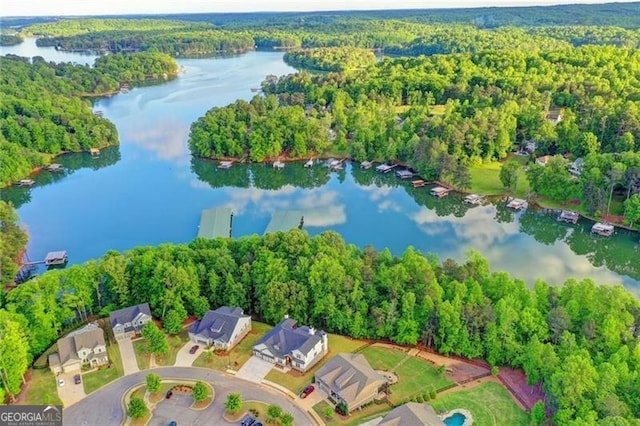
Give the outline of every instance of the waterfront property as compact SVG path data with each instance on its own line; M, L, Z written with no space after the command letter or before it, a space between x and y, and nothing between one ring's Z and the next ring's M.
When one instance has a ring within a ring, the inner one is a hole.
M304 373L323 358L328 351L328 336L323 330L316 330L312 327L305 326L297 327L298 322L285 316L283 320L257 342L253 349L253 355L281 367L292 368L300 372Z
M315 382L319 388L325 391L330 399L337 404L344 403L347 407L348 411L352 411L378 398L387 382L385 377L373 370L363 354L340 353L332 358L315 373Z
M592 227L591 232L601 236L608 237L612 236L615 230L614 226L608 223L604 223L598 222L599 223L595 223Z
M376 167L376 171L380 173L387 173L397 166L398 165L394 165L382 164Z
M198 230L197 237L202 238L209 238L211 239L221 237L231 237L232 218L233 214L230 208L214 208L202 210L200 224Z
M196 321L191 328L189 332L190 339L195 343L203 344L207 346L226 351L230 350L238 344L251 330L252 323L250 315L244 315L243 310L238 307L231 307L223 306L215 310L209 310L200 321Z
M463 199L464 203L474 205L478 205L483 203L485 199L483 196L476 194L469 194Z
M146 323L151 321L152 317L148 303L143 303L114 311L110 313L109 317L110 323L115 339L117 340L134 337L139 334Z
M575 212L570 211L562 210L557 219L558 221L572 224L576 224L579 218L579 214Z
M438 186L433 188L430 190L431 195L441 198L447 195L451 190L451 189Z
M53 252L48 252L45 258L44 262L47 267L52 266L60 266L65 265L68 261L68 257L66 251L55 251Z
M288 231L295 228L302 228L304 219L303 215L300 211L290 210L288 211L277 211L273 213L272 218L266 228L264 234L281 231Z
M401 179L409 179L415 176L415 174L409 170L405 169L406 170L400 170L396 171L396 176Z
M108 358L103 330L99 327L97 323L91 323L83 327L58 340L57 344L58 352L54 353L49 356L49 367L54 374L74 372L79 372L84 364L88 364L92 367L108 363Z
M219 169L228 169L232 167L233 162L231 161L221 161L219 165L218 166Z
M525 200L516 198L512 198L507 204L507 208L508 207L515 210L523 210L527 208L529 203Z
M377 426L402 426L406 425L419 426L444 426L445 424L436 413L432 407L428 404L410 402L395 408L384 417Z

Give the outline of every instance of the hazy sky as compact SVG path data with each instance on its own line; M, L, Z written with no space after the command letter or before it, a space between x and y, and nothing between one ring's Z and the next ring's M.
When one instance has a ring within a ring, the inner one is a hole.
M604 3L608 1L588 0L451 0L327 0L304 0L294 1L272 0L108 0L2 0L0 4L0 16L35 16L60 15L142 14L189 13L268 11L302 11L327 10L384 9L432 8L459 7L510 6L520 6L583 3ZM618 0L622 2L630 2L634 0Z

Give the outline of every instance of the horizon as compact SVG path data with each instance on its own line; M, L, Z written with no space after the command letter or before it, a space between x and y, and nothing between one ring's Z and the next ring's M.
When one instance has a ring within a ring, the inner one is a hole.
M47 0L32 0L27 2L19 0L5 0L4 6L0 12L0 18L74 17L122 16L133 15L150 15L209 14L291 13L340 12L393 11L465 9L546 7L574 5L576 6L625 3L639 3L635 0L608 1L594 0L585 0L578 2L571 0L511 0L507 2L499 0L435 0L427 4L423 1L413 0L376 0L372 1L360 0L340 0L326 1L314 0L301 3L279 0L270 1L260 0L245 1L239 4L212 5L208 0L186 0L179 3L170 0L142 1L133 3L123 0L116 0L106 3L95 0L76 1L68 3L57 4Z

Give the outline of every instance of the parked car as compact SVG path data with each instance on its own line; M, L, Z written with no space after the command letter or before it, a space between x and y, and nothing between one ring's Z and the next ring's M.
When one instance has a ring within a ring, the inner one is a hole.
M65 382L64 379L60 378L62 379L58 379L58 385L60 386L64 386Z
M78 374L74 376L74 382L76 385L81 384L81 376Z
M244 417L241 422L241 426L255 426L256 424L256 418L255 418L252 416L248 415Z
M172 390L168 390L166 394L166 399L170 399L171 398L173 394Z
M190 354L195 354L195 352L199 349L199 345L195 345L191 347L189 351Z
M170 421L168 424L168 426L177 426L177 422L175 421Z
M315 389L313 385L310 385L306 387L300 395L300 398L304 399L305 398L315 390L313 389Z
M252 424L254 425L251 426L263 426L261 422L258 421Z

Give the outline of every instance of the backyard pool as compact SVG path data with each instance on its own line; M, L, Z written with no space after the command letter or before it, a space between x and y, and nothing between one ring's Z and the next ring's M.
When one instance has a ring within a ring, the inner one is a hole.
M443 422L448 426L461 426L465 425L465 420L466 422L467 418L464 414L457 412L452 415L443 419ZM468 421L467 424L471 424Z

